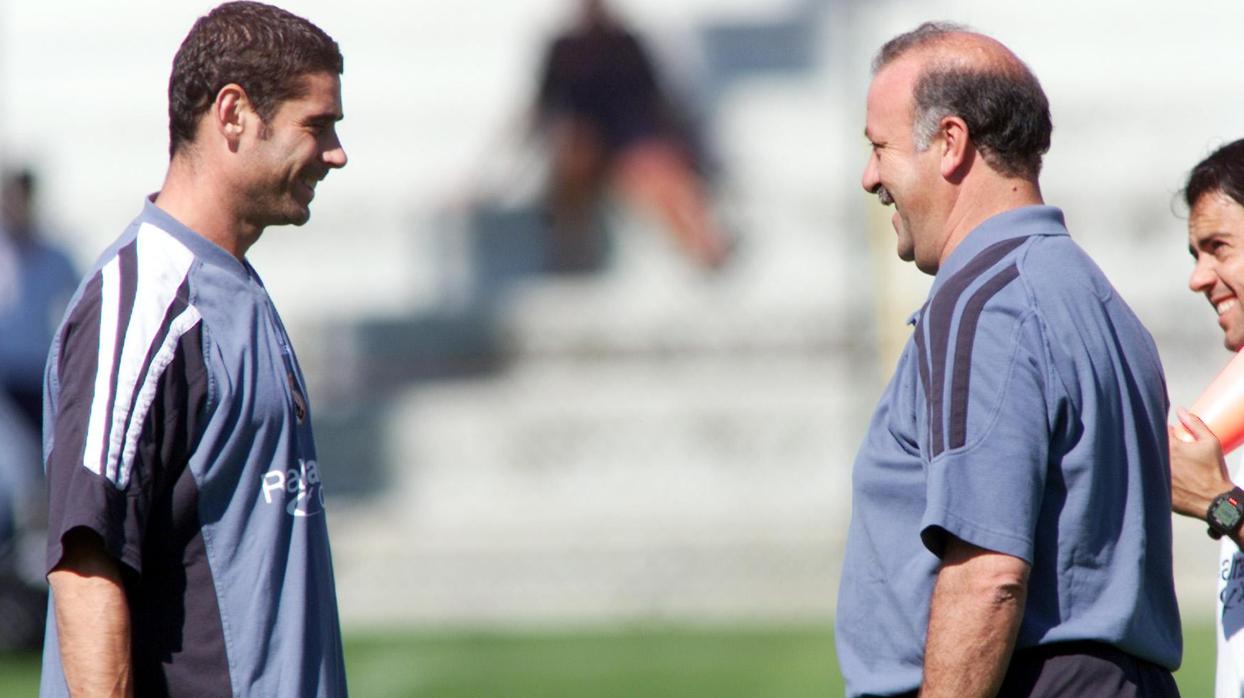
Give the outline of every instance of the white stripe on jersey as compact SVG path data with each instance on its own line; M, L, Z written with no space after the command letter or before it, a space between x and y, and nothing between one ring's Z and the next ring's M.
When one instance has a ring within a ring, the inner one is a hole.
M100 475L106 428L107 411L111 395L111 369L115 361L114 353L120 302L120 284L119 257L114 257L101 270L101 289L98 363L93 396L85 442L83 464L87 469Z
M91 430L99 423L101 433L92 440L89 432L84 457L84 466L110 480L119 488L127 486L133 454L131 449L129 462L122 466L122 455L128 440L126 425L128 420L133 430L140 430L151 400L139 401L136 413L130 416L130 409L136 390L150 382L154 385L171 358L152 361L146 375L140 375L178 290L184 281L194 260L193 253L169 234L148 223L143 223L135 239L137 278L133 308L126 327L120 357L112 356L120 304L119 289L103 295L102 306L99 372L91 415ZM199 319L196 310L191 321L185 311L177 317L182 322L170 328L168 336L173 343ZM103 427L109 403L113 406L107 445L103 444ZM115 390L108 392L109 374L115 365L118 369ZM119 258L114 258L103 268L113 267L113 278L119 275ZM110 317L113 329L106 333L106 324ZM104 464L103 473L99 467L102 455Z
M202 319L199 312L194 306L189 306L170 323L169 330L158 352L154 357L143 381L135 408L135 414L125 435L118 476L115 481L121 490L127 487L144 422L155 396L160 378L168 364L173 360L177 345L183 335Z

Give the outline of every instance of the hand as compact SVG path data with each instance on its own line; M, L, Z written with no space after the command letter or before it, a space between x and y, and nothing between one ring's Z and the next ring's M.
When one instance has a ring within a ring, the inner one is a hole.
M1203 519L1214 497L1229 490L1234 486L1230 479L1219 441L1200 418L1182 408L1177 408L1176 414L1187 434L1183 434L1175 427L1169 427L1169 436L1172 500L1172 508L1177 513L1199 519Z

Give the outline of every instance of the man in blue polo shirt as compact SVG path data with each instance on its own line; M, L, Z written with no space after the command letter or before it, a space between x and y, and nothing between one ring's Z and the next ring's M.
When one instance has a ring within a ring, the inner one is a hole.
M853 466L853 506L837 613L838 652L849 695L994 696L1170 696L1178 693L1170 673L1181 661L1180 627L1173 586L1165 419L1168 405L1159 357L1150 336L1094 264L1069 237L1060 210L1043 205L1037 175L1052 132L1047 101L1035 75L1001 43L954 25L928 24L893 39L879 51L868 96L866 135L873 147L862 186L893 206L899 256L935 278L928 302L912 316L913 331Z
M230 2L198 19L176 54L170 81L170 162L163 185L82 282L53 341L45 383L45 460L49 490L48 577L53 594L41 683L42 696L344 696L347 690L322 490L304 380L281 319L245 254L268 226L306 223L317 183L347 160L334 126L343 117L340 90L342 55L336 43L313 23L277 8L254 2Z

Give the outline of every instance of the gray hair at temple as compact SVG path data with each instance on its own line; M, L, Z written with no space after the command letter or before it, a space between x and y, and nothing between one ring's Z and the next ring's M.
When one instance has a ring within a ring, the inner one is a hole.
M1009 59L983 61L943 54L935 56L923 69L914 86L914 110L913 137L918 151L927 149L945 116L958 116L967 124L969 135L987 164L1003 175L1035 180L1040 173L1043 155L1049 150L1052 127L1048 101L1036 77L1024 63L1008 51ZM972 30L962 25L945 22L926 22L913 30L895 37L882 46L872 64L873 75L911 50L953 45L956 35L973 34Z

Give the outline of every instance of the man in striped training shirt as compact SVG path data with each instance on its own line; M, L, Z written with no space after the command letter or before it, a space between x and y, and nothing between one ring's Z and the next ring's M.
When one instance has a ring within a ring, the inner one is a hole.
M74 297L52 346L46 378L45 457L50 499L47 562L53 598L46 639L41 695L344 696L346 685L329 545L306 387L284 326L246 254L268 225L305 224L317 182L347 161L334 127L342 117L340 86L343 59L335 42L314 24L280 9L252 1L224 3L196 22L175 56L169 87L170 163L162 188L95 264Z
M865 135L873 146L861 184L893 207L899 256L935 277L928 301L911 319L914 329L854 463L852 510L838 604L836 638L848 695L955 696L1178 696L1171 672L1181 661L1181 635L1173 582L1165 419L1168 405L1160 359L1147 331L1087 255L1070 239L1061 211L1043 204L1038 175L1052 130L1046 96L1029 68L999 42L954 25L926 24L882 46L868 94Z

